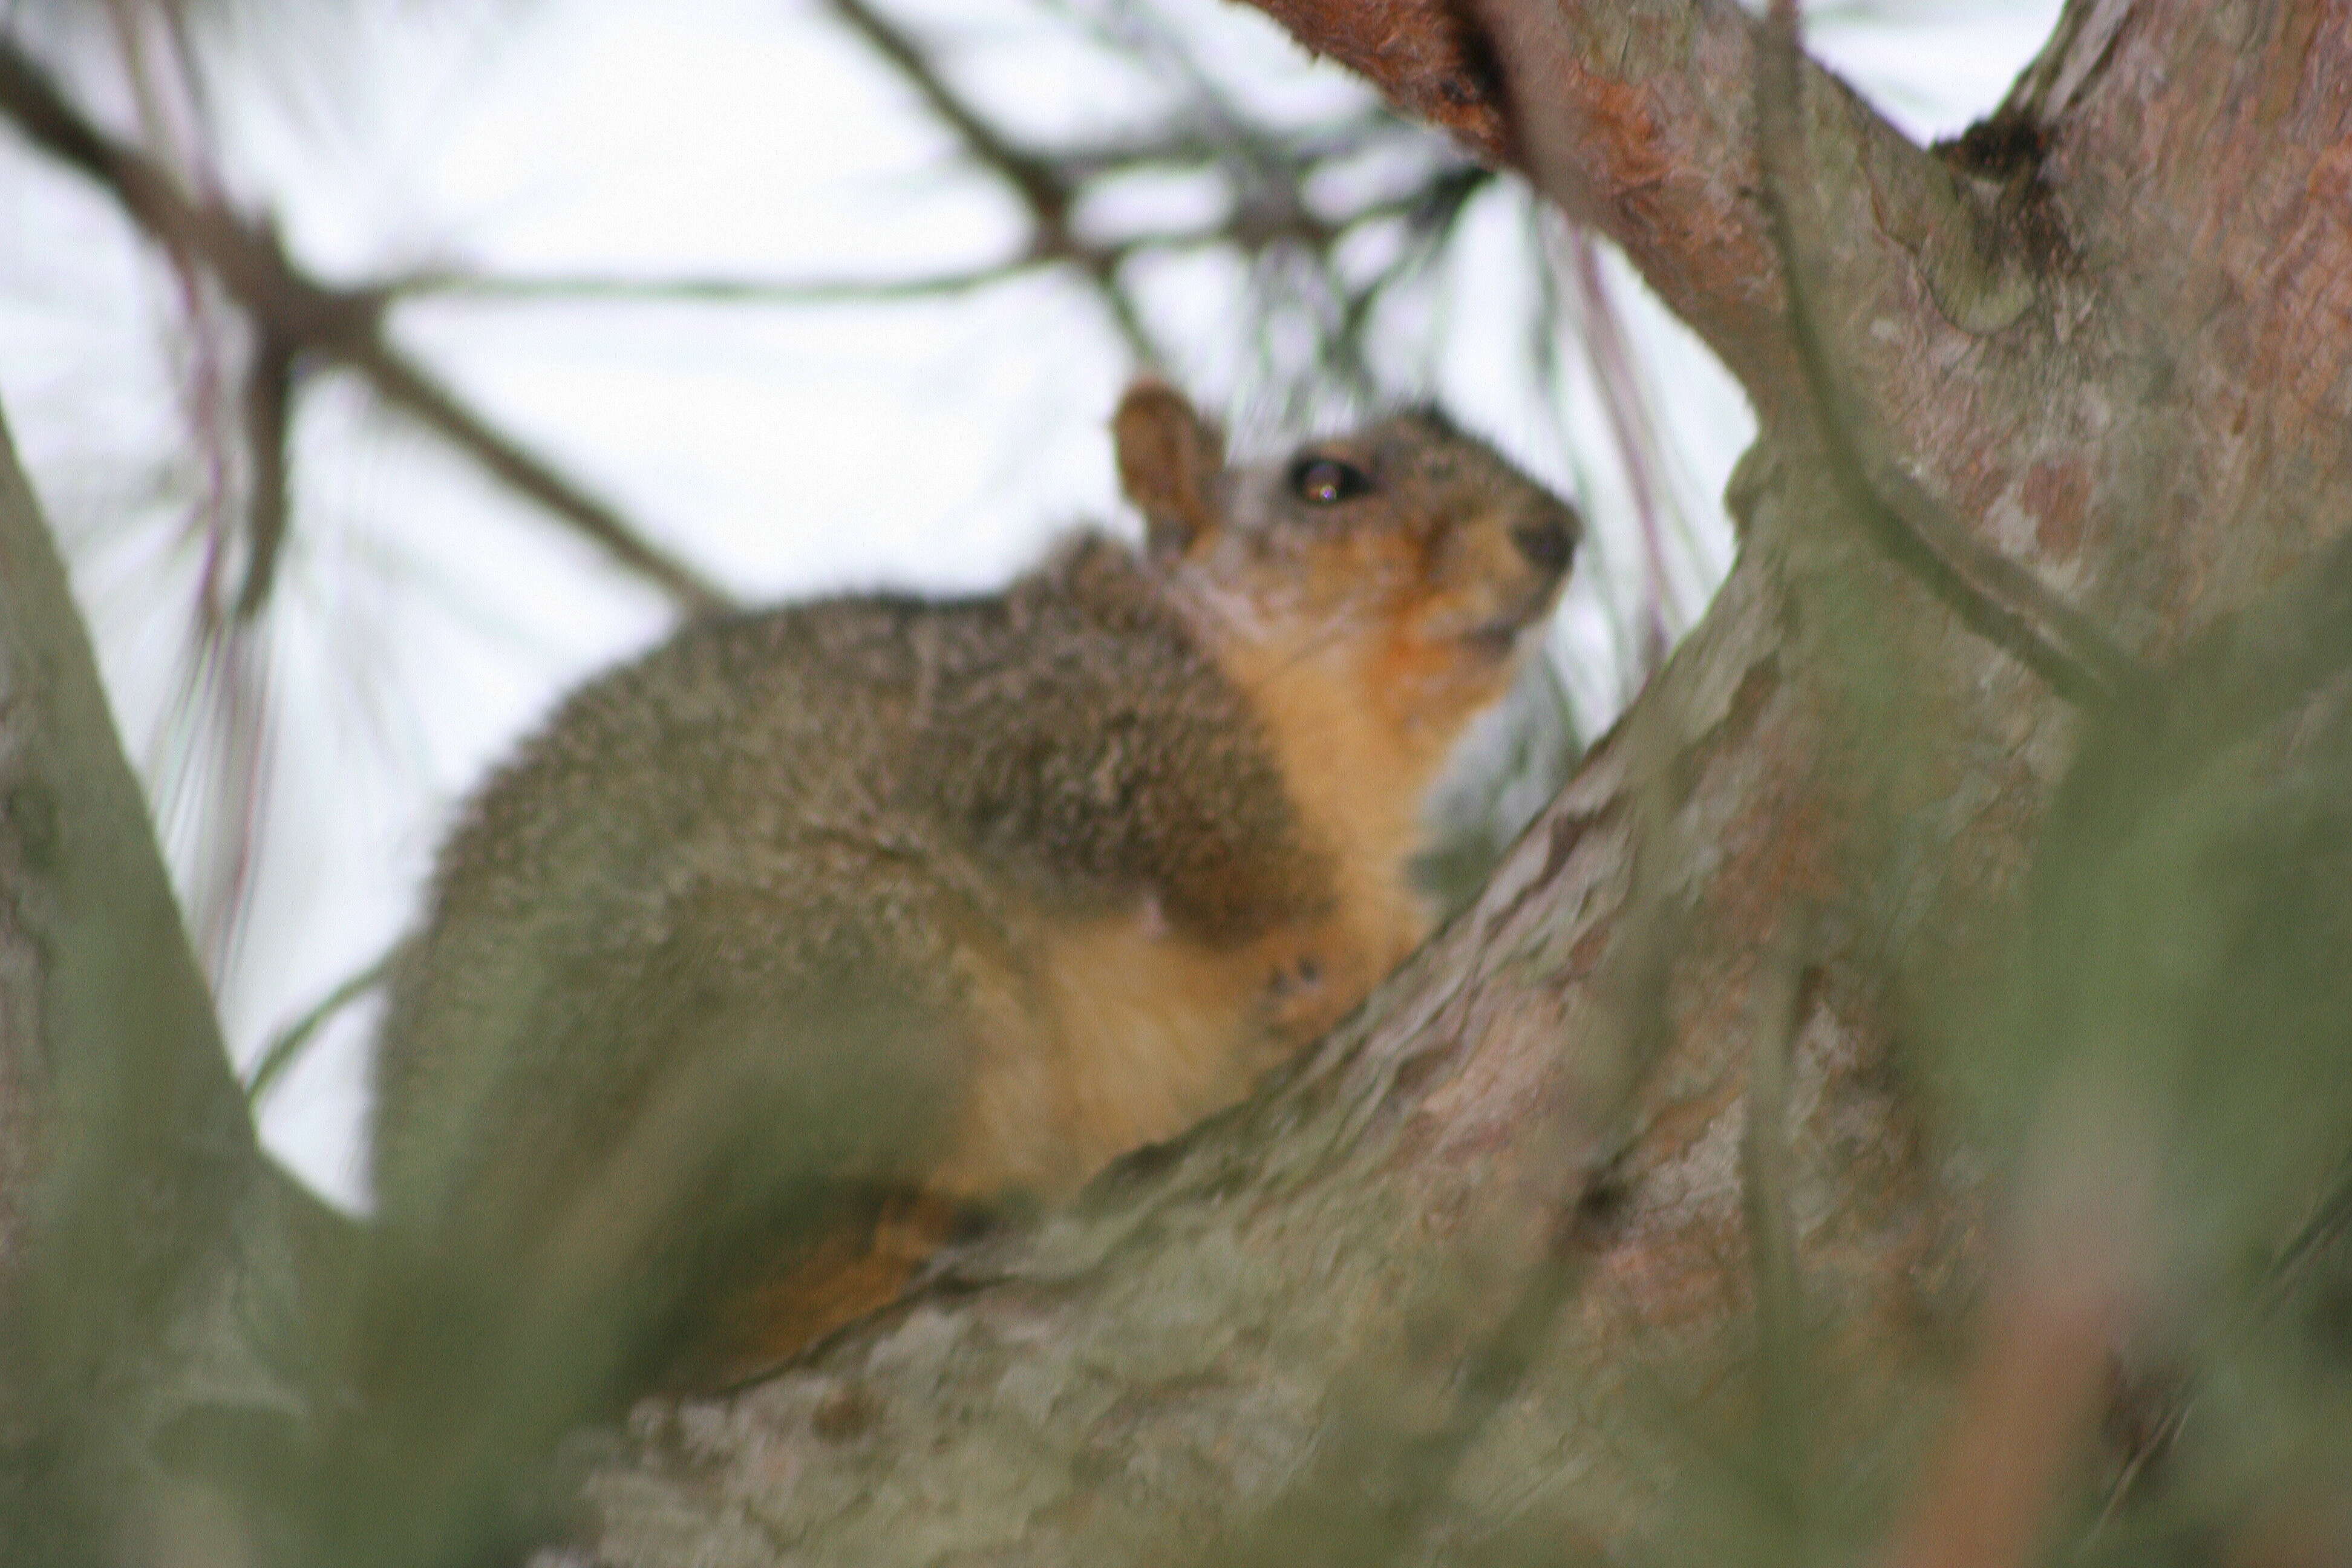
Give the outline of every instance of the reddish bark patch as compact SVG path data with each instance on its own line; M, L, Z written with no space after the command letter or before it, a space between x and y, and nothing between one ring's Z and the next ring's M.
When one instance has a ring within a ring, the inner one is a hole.
M1451 0L1253 0L1311 51L1332 58L1370 79L1402 110L1448 130L1486 163L1499 164L1507 160L1511 146L1499 68L1486 37Z
M1570 950L1562 978L1576 982L1588 980L1598 972L1600 965L1609 948L1614 927L1599 924L1580 939Z
M817 1406L811 1415L812 1429L819 1438L828 1443L844 1443L863 1435L872 1427L881 1412L878 1401L860 1384L849 1384L832 1392Z
M1573 88L1585 132L1608 148L1609 156L1594 172L1608 178L1610 198L1622 206L1628 221L1640 226L1640 231L1663 237L1683 216L1676 204L1644 203L1643 197L1662 187L1678 173L1644 87L1582 68L1580 64Z
M1747 746L1761 717L1780 687L1777 658L1764 658L1755 662L1743 675L1721 720L1688 746L1674 762L1670 781L1670 796L1676 810L1685 804L1719 758Z
M2080 552L2091 482L2085 463L2079 458L2037 463L2027 471L2022 487L2022 505L2033 522L2037 546L2045 559L2059 563L2074 559Z

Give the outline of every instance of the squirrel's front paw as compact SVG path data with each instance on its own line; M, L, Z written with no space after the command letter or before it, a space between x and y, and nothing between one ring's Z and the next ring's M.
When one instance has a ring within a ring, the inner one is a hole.
M1345 999L1337 997L1325 963L1316 952L1299 952L1276 966L1266 981L1261 1005L1268 1028L1289 1043L1302 1043L1318 1036L1336 1021Z

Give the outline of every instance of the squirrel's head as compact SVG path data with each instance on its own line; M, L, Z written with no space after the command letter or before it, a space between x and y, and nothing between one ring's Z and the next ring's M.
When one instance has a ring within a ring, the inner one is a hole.
M1147 557L1231 667L1275 679L1288 672L1338 678L1434 750L1449 745L1462 724L1504 692L1557 599L1581 530L1574 510L1431 406L1410 409L1335 437L1306 442L1279 461L1228 466L1220 430L1168 385L1145 380L1126 393L1113 422L1122 487L1147 521Z

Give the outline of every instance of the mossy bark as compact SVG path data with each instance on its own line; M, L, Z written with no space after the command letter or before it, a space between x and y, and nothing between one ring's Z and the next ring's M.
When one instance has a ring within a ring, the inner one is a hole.
M270 1430L282 1452L309 1413L310 1375L297 1363L320 1351L310 1321L323 1281L313 1270L342 1248L341 1225L260 1157L149 822L145 803L117 741L91 649L36 501L0 428L0 1560L47 1565L151 1562L215 1541L239 1552L247 1531L225 1500L244 1489L208 1470L251 1464L250 1445L205 1435Z

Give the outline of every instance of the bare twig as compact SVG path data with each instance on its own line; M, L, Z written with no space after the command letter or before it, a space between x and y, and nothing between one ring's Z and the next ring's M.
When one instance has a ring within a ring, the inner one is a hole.
M937 299L976 291L1045 268L1076 263L1086 271L1108 275L1139 253L1179 253L1230 246L1248 255L1286 240L1326 250L1338 237L1365 224L1402 217L1414 226L1423 242L1366 287L1369 294L1433 258L1432 242L1443 242L1469 196L1494 177L1473 164L1444 169L1424 185L1365 203L1336 218L1285 226L1261 215L1186 228L1158 230L1108 242L1065 237L983 266L896 279L762 279L707 276L662 278L583 274L526 276L478 274L446 268L416 272L383 285L382 291L395 300L436 295L520 302L613 301L624 303L802 306Z
M380 339L360 346L350 358L379 395L468 454L506 485L561 517L617 563L664 589L679 605L697 612L725 608L730 598L700 574L646 539L609 505L515 442L404 353Z
M410 275L388 286L394 297L405 299L430 295L512 302L609 301L625 303L799 306L938 299L965 294L1010 279L1041 264L1026 253L1009 259L975 268L898 279L838 278L801 279L709 277L637 278L588 274L562 274L530 277L483 275L444 268Z
M419 273L386 286L396 299L439 293L513 301L580 300L664 304L799 306L900 301L956 296L1043 270L1068 268L1087 279L1133 353L1149 363L1160 355L1133 298L1121 282L1122 269L1135 257L1229 247L1253 258L1278 250L1308 258L1336 352L1346 354L1378 300L1393 285L1426 268L1487 172L1465 163L1445 162L1405 190L1374 196L1337 216L1320 216L1305 201L1303 182L1326 160L1361 148L1367 136L1397 123L1379 115L1354 115L1311 132L1276 133L1254 125L1223 100L1207 72L1150 27L1110 27L1090 14L1065 13L1129 48L1153 44L1150 58L1174 78L1195 110L1169 130L1092 145L1026 145L998 129L977 104L950 83L930 49L866 0L834 0L836 16L912 87L920 101L961 140L972 161L1004 182L1029 212L1030 233L1017 252L988 264L898 279L487 277L446 269ZM1194 169L1212 164L1232 175L1241 188L1233 211L1205 224L1105 239L1083 234L1070 215L1091 181L1143 170ZM1403 219L1412 240L1395 261L1353 289L1340 285L1331 260L1338 241L1366 224Z
M1086 16L1090 30L1143 58L1177 86L1195 110L1182 134L1185 140L1165 147L1160 161L1199 160L1204 153L1214 154L1222 166L1242 177L1244 218L1255 212L1292 226L1313 222L1300 190L1304 177L1318 159L1359 145L1380 121L1359 119L1352 132L1325 139L1322 152L1264 133L1236 108L1183 39L1139 5L1119 5L1117 16Z
M294 388L294 347L266 335L256 347L247 373L244 403L246 443L250 467L247 504L247 561L234 612L238 620L252 621L261 611L273 584L289 519L289 444Z
M270 740L275 710L268 647L256 626L278 561L283 527L290 364L264 331L240 329L239 313L194 255L164 248L185 330L186 354L181 375L191 444L202 472L189 527L202 541L202 562L191 596L187 650L164 742L167 765L157 772L159 817L184 825L189 858L187 918L215 986L226 984L242 943L262 850L260 826L271 804ZM110 0L104 6L145 143L178 187L208 200L223 190L208 153L201 79L179 11ZM232 590L227 578L240 563L245 580Z
M218 201L191 198L157 163L100 129L65 98L40 66L11 40L0 37L0 112L35 145L88 176L110 193L143 232L171 256L203 266L251 317L266 345L290 365L308 355L358 372L390 403L419 417L502 480L599 545L614 561L656 585L685 608L700 611L726 605L729 596L695 570L646 539L612 509L462 405L388 342L382 322L388 296L381 288L341 288L320 283L294 267L268 223L247 218Z
M1120 254L1083 244L1068 221L1075 188L1071 176L1043 153L1018 145L999 132L940 72L930 56L910 34L863 0L827 0L834 15L908 83L930 112L955 134L972 159L1005 183L1028 210L1034 230L1027 253L1038 258L1066 261L1088 279L1133 354L1145 363L1158 363L1163 358L1117 275Z
M976 160L1012 185L1030 208L1041 229L1059 230L1066 220L1071 189L1066 176L1052 160L1014 144L944 79L929 54L912 36L863 0L827 0L831 12L910 85L932 114L950 129Z
M397 945L361 971L346 978L269 1040L245 1076L244 1090L247 1108L257 1110L286 1073L299 1060L327 1023L352 1003L376 987L385 979L401 951Z

